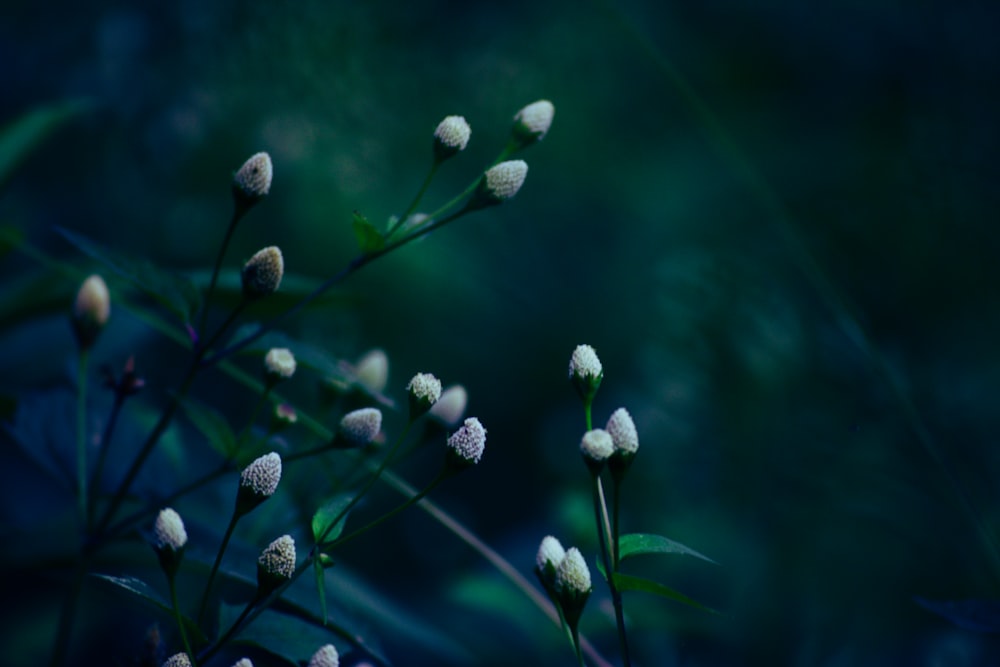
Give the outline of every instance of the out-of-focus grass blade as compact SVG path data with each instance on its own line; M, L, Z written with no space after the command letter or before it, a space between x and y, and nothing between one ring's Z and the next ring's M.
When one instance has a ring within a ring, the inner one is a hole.
M11 175L22 162L29 155L43 142L69 121L94 107L90 100L71 100L33 109L24 113L0 128L0 191L4 188Z

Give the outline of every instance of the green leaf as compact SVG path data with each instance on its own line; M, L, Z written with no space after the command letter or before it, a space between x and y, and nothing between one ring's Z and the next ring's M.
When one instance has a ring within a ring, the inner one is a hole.
M92 573L91 576L115 586L121 591L125 591L144 603L158 609L173 618L173 607L145 582L134 577L118 577L104 574ZM206 641L204 635L194 621L182 615L182 619L189 636L199 643Z
M314 568L316 579L316 583L320 606L320 616L325 626L328 613L326 599L326 591L324 573L324 568L319 558L314 560Z
M56 227L58 232L79 250L102 264L119 277L125 280L135 288L176 315L182 322L189 323L193 315L200 306L200 292L190 279L159 268L146 260L137 260L115 252L75 232L64 228Z
M22 230L12 225L0 225L0 257L2 257L14 249L19 247L23 244L25 236Z
M189 397L182 398L180 404L186 415L198 431L203 434L215 450L227 459L234 457L237 449L237 440L225 417L219 412L213 408Z
M341 494L327 501L314 514L311 525L314 539L317 543L321 541L331 541L337 538L343 530L347 515L339 516L351 501L351 496L347 494ZM336 525L332 524L336 519Z
M93 104L87 100L72 100L34 109L23 114L0 129L0 190L5 186L11 175L24 159L43 142L69 121L92 108Z
M336 636L331 631L315 624L305 622L296 616L284 614L271 609L262 613L236 640L239 644L257 646L293 664L303 664L308 661L318 646L330 643ZM228 628L236 621L243 609L243 605L234 605L222 604L220 616L220 628Z
M715 561L692 549L680 543L660 535L652 534L629 534L620 536L619 540L620 554L620 559L624 560L629 557L645 554L679 554L692 556L713 564L717 564Z
M634 576L620 573L616 573L613 578L619 591L626 591L630 590L647 592L714 614L720 613L660 583Z
M381 250L385 244L385 240L382 235L372 223L368 221L366 217L356 211L353 213L353 229L361 251L366 254Z

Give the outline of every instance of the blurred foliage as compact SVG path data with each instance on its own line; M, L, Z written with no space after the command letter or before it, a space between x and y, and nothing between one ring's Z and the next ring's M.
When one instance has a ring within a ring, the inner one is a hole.
M624 404L636 419L642 448L624 494L624 529L669 535L717 561L636 559L633 574L661 581L723 613L713 617L636 591L625 594L637 665L992 664L1000 659L998 640L948 616L968 601L1000 599L1000 562L987 545L998 541L1000 459L993 445L1000 422L993 404L999 382L996 211L1000 56L993 45L1000 9L988 2L694 3L327 3L182 2L158 6L58 2L10 8L0 28L0 126L22 128L0 145L0 219L58 261L46 264L0 245L0 387L5 422L27 413L0 441L9 458L0 492L5 601L1 641L14 666L46 660L73 547L68 470L46 470L40 456L73 422L74 345L64 314L80 278L95 265L56 228L137 262L149 262L203 284L229 216L228 178L247 155L266 149L275 161L273 193L242 223L227 258L230 271L263 245L279 244L302 289L342 268L355 254L353 211L377 224L402 211L426 172L434 126L445 114L463 114L473 127L469 149L442 168L426 199L428 209L447 199L494 157L516 109L542 96L555 102L555 124L545 140L524 155L531 171L517 199L443 229L354 275L329 301L285 323L285 332L339 360L378 346L390 353L390 397L418 370L464 385L491 438L482 466L438 489L433 497L528 574L539 539L550 533L595 553L586 474L576 455L584 420L564 370L576 343L593 344L605 365L605 381L595 403L596 424ZM557 630L536 611L511 600L482 560L425 516L414 511L344 549L343 617L360 623L394 664L574 664ZM175 382L182 351L125 309L117 309L92 358L117 368L133 353L151 388L129 411L115 447L141 440ZM112 587L87 584L89 613L73 639L78 660L131 664L153 619L169 634L169 618L122 606ZM174 430L143 490L176 483L179 464L208 446L186 422ZM255 398L217 373L199 382L194 394L241 426ZM349 470L311 469L296 498L256 519L305 523L312 487ZM609 658L616 652L609 602L597 592L582 627ZM108 557L108 574L153 568L152 553L137 543ZM289 390L295 400L322 406L318 373ZM374 590L394 603L380 620L364 616ZM199 516L193 529L214 545L220 517ZM401 466L406 476L423 480L429 469L420 452ZM111 398L94 390L93 415L103 420ZM244 546L268 542L249 525L238 537ZM232 501L223 491L197 499L199 508ZM127 285L111 283L113 295L135 295ZM46 543L18 541L26 529Z

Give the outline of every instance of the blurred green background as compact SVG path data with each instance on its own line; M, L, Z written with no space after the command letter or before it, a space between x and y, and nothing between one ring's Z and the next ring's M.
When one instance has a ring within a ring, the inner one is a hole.
M998 416L998 139L1000 54L994 45L1000 10L989 2L683 3L220 2L157 5L59 2L9 8L0 26L0 122L44 104L83 97L94 106L31 154L0 191L0 221L20 227L34 244L84 268L87 260L52 229L58 225L181 272L210 268L230 214L229 176L252 152L268 150L276 170L271 195L242 222L227 258L230 268L264 245L280 245L289 272L322 279L357 254L350 223L353 209L380 223L405 208L429 167L431 132L444 115L463 114L473 128L469 149L443 167L424 201L432 209L462 189L500 151L515 111L538 98L552 99L557 113L548 137L521 155L531 166L523 191L505 205L470 216L353 275L330 302L288 322L285 331L350 360L377 346L390 356L390 393L399 399L412 373L426 371L469 389L470 409L490 430L483 464L434 493L437 500L530 576L537 542L548 533L595 554L586 472L576 453L584 418L565 371L575 345L593 344L606 368L594 415L598 424L625 405L637 422L642 450L625 492L624 528L668 535L718 560L720 566L652 557L638 569L722 612L718 617L637 593L625 598L638 665L979 665L1000 663L1000 645L992 634L965 630L916 602L998 598L1000 562L986 545L997 540ZM475 554L418 511L344 550L344 562L388 598L466 648L466 657L443 656L390 629L374 627L395 664L574 664L556 629L502 584ZM74 345L61 312L7 318L0 336L0 389L10 398L72 388ZM176 379L176 352L121 309L94 355L118 367L133 352L152 389L143 399L155 408ZM47 653L59 585L40 576L42 594L4 612L3 652L32 665ZM18 495L33 479L23 464L5 485L2 518L8 540L35 517ZM612 662L618 655L606 593L598 591L583 624ZM201 385L200 394L238 415L251 399L222 378ZM0 263L0 279L12 286L39 266L12 254ZM142 635L113 644L111 664L128 664ZM101 649L99 626L90 640L78 638L81 657ZM301 380L303 400L315 394L315 377ZM417 481L431 473L417 462L406 473ZM93 600L112 618L115 598ZM9 594L30 590L24 580L7 584Z

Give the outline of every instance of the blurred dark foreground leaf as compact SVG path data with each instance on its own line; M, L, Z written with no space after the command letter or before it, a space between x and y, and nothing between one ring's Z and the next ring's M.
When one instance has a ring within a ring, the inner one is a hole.
M7 124L0 131L0 191L4 188L11 175L25 158L33 152L39 145L72 119L92 109L94 105L90 100L81 99L62 102L34 109L23 114Z
M930 600L919 597L914 597L914 601L929 611L947 619L957 626L963 629L983 633L994 633L1000 631L1000 601L994 600L970 600L944 601Z

